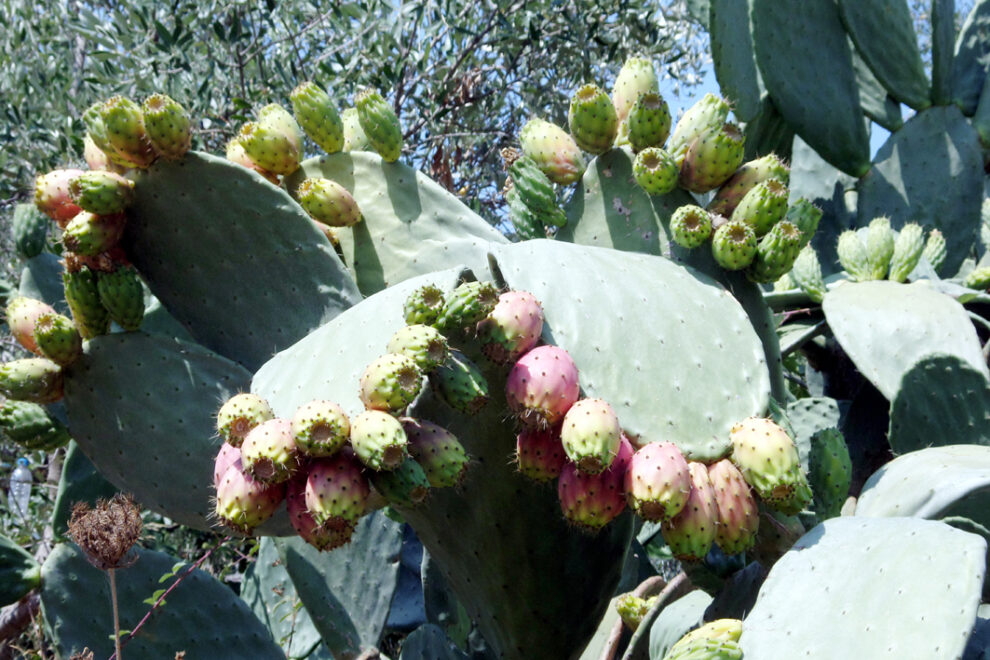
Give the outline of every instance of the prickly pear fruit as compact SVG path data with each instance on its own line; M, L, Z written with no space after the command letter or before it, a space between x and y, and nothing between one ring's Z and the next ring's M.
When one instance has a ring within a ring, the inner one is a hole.
M684 248L691 249L701 246L708 240L712 233L712 223L710 214L699 206L691 205L684 205L675 210L671 217L670 224L671 235L674 242Z
M66 248L77 254L92 257L108 250L116 245L122 236L126 220L123 214L106 215L100 216L83 210L72 219L66 227L62 237L62 241Z
M897 282L905 282L920 260L924 247L924 232L920 225L913 223L908 223L903 226L898 233L895 243L894 251L890 263L888 279Z
M239 393L227 400L219 410L217 416L217 430L221 438L227 443L236 448L241 446L243 441L251 430L263 423L274 419L274 415L267 401L257 395L249 393Z
M718 512L715 493L709 478L707 468L704 464L690 461L688 465L692 487L687 501L681 512L668 521L662 523L661 534L675 557L682 561L695 561L703 559L707 554L715 540L718 522Z
M259 174L272 183L278 186L279 180L277 175L262 168L249 157L244 149L239 137L235 137L226 145L226 158L232 162L238 164Z
M578 369L570 355L562 348L555 346L539 346L524 354L513 366L508 375L506 383L506 397L509 407L526 426L543 428L558 423L579 398Z
M822 210L806 199L802 198L793 203L788 209L784 219L798 227L802 234L802 239L801 246L802 248L810 242L817 229L822 216Z
M341 114L344 141L342 149L344 152L361 151L367 151L371 150L371 146L367 136L361 126L357 109L352 107L345 110Z
M509 217L516 234L521 240L527 240L547 237L546 229L542 221L528 208L516 189L513 187L504 194L509 210Z
M344 134L343 123L332 100L326 92L313 82L306 81L297 87L289 94L295 116L303 130L320 148L328 154L339 152L344 146Z
M249 431L240 447L243 470L255 479L267 483L282 483L292 477L298 466L299 461L290 420L275 418L261 423Z
M852 469L849 451L842 433L836 428L818 431L811 439L811 449L809 455L809 478L812 488L815 514L820 521L840 515L841 509L848 496L851 483Z
M755 186L762 182L772 179L778 180L786 187L789 183L789 169L786 163L777 156L771 153L758 159L746 162L720 187L716 195L708 207L710 211L727 217L731 217L736 207L746 194Z
M663 660L740 660L744 657L742 650L737 642L705 639L699 639L676 649L672 648L664 657Z
M473 328L480 321L490 314L498 302L499 296L497 288L489 282L464 282L456 287L445 299L445 307L435 323L436 328L447 334L463 329Z
M546 225L563 226L566 222L566 216L557 203L555 194L550 179L546 176L532 159L524 156L515 160L509 168L514 193L529 212L540 222Z
M411 324L403 327L394 334L387 345L387 349L390 354L398 354L410 358L422 371L430 371L443 363L449 354L449 348L446 338L437 330L431 326L420 324Z
M407 455L408 439L402 426L393 416L378 410L367 410L352 419L350 441L357 458L368 467L377 471L394 469L402 463Z
M790 271L800 251L801 234L797 227L788 221L779 221L759 242L756 256L747 270L747 276L753 281L759 283L771 283Z
M643 190L652 195L663 195L672 191L677 185L679 174L678 166L669 153L658 147L645 148L636 156L633 166L634 179Z
M364 474L361 463L350 449L346 447L332 457L315 459L311 462L306 476L305 495L306 507L319 526L329 529L353 529L359 519L366 511L370 488L368 480Z
M558 495L562 512L569 521L584 529L595 532L616 518L626 507L624 488L625 473L633 453L632 444L622 435L619 448L614 459L608 469L598 474L588 474L580 471L574 463L567 463L563 466L558 483Z
M592 154L603 154L612 147L618 127L618 121L614 106L606 93L595 84L585 84L575 93L570 102L568 117L568 123L571 134L579 147Z
M659 94L659 82L651 61L645 58L635 57L630 57L625 62L617 75L613 89L612 100L616 110L617 117L620 122L626 119L635 102L641 95L649 93Z
M723 459L708 466L709 479L714 490L718 516L715 541L724 552L729 555L740 553L752 547L758 530L759 514L757 504L742 474L729 459Z
M870 274L870 280L881 280L886 277L889 265L894 252L895 240L894 233L890 226L890 219L884 216L880 216L873 219L868 226L866 243Z
M76 169L59 169L38 176L35 181L35 192L34 199L36 207L55 221L62 229L82 210L72 199L70 193L70 182L86 172Z
M628 119L619 120L618 128L614 144L615 147L627 146L631 147L631 144L629 140L629 126Z
M871 276L871 271L868 253L866 247L855 230L845 230L838 236L837 252L840 263L852 280L857 281L868 281Z
M77 360L82 354L82 339L72 320L65 316L55 313L48 313L40 316L35 323L34 334L35 341L42 355L61 366L68 366Z
M110 272L99 272L97 278L97 286L101 302L108 312L111 319L126 331L135 331L139 329L144 316L145 306L143 288L136 270L130 266L122 266Z
M104 154L104 159L109 162L116 168L124 169L132 166L129 162L117 155L108 138L106 128L102 118L102 112L103 102L96 102L87 108L83 113L82 117L87 129L86 135L91 139L95 147ZM104 169L94 167L90 164L91 169ZM90 163L90 159L86 157L87 163Z
M105 334L109 330L110 316L100 300L96 273L85 266L74 272L68 270L63 273L63 279L65 298L72 314L73 319L83 338L88 339L101 334Z
M947 255L946 243L942 233L937 229L932 229L928 235L922 255L937 273L943 265Z
M683 645L687 645L700 640L738 642L742 633L742 621L738 619L718 619L705 624L687 633L671 647L671 651Z
M106 216L123 212L130 204L133 199L133 193L134 183L117 174L103 171L86 172L71 180L69 185L70 197L82 209L96 215Z
M727 123L718 129L712 129L701 134L688 146L681 164L679 182L682 187L693 192L702 193L710 191L720 186L735 172L743 160L745 136L734 124Z
M333 455L348 442L350 435L350 421L339 405L330 401L322 400L314 400L298 408L291 422L291 429L297 450L304 455L316 457L325 457Z
M35 326L39 318L46 315L57 313L51 306L41 301L25 297L14 297L8 303L6 309L6 321L12 335L25 349L37 355L42 355L33 334Z
M533 161L549 180L560 185L569 185L581 178L585 168L585 161L580 149L571 136L559 126L538 118L533 118L522 128L519 138L524 155Z
M442 290L432 285L425 285L414 290L404 302L403 315L406 323L410 325L417 324L434 325L446 306L445 298Z
M43 358L24 358L0 364L0 395L18 401L24 401L42 404L52 403L61 399L63 395L63 380L61 368L50 360Z
M238 469L242 470L242 464L241 460L240 449L228 443L224 442L215 457L213 479L214 488L218 488L222 478L228 468L232 465L237 465Z
M990 267L981 267L973 269L965 278L963 284L968 288L984 291L990 288Z
M564 416L561 432L561 442L568 457L580 471L590 474L598 474L610 465L618 451L621 439L621 430L617 416L611 406L602 399L583 399L574 403Z
M303 474L296 477L286 484L286 505L291 524L298 535L311 545L321 551L329 551L346 545L352 538L354 525L348 524L341 524L326 526L319 525L308 510L306 504L306 493L307 475Z
M735 424L730 433L733 448L731 460L763 501L772 508L790 513L796 505L803 509L805 494L810 501L810 493L801 465L796 445L783 429L771 420L753 417Z
M559 429L529 429L522 430L517 436L515 460L520 474L536 481L545 482L559 477L567 458L561 442Z
M154 160L156 156L152 148L145 129L141 108L131 100L121 96L114 96L106 101L100 108L100 117L105 128L107 140L117 156L129 163L133 167L148 167Z
M650 92L640 95L631 108L627 118L629 129L629 139L634 150L639 151L651 147L662 147L669 134L671 126L671 117L667 103L659 94Z
M377 358L365 369L360 382L360 398L367 409L394 412L404 409L414 400L421 390L422 382L422 373L413 360L407 356L390 353Z
M815 303L821 303L826 292L826 287L817 254L812 246L806 244L795 260L790 276L794 283L806 293Z
M267 520L272 516L285 497L285 484L268 484L256 480L240 470L237 464L231 464L221 477L217 489L215 513L218 519L228 528L246 534L251 534L253 529Z
M425 472L413 457L408 457L398 467L391 471L371 472L369 478L376 491L382 495L391 503L406 506L414 506L423 502L429 494L430 484Z
M181 159L191 146L191 124L189 115L183 106L165 94L154 94L145 100L142 107L144 126L151 145L155 152L166 159L173 160Z
M712 243L712 250L713 256L719 265L728 270L741 270L751 264L756 255L757 249L757 239L751 226L744 222L731 220L717 228L713 236Z
M332 180L324 178L306 178L297 190L296 195L300 204L315 220L332 227L339 227L352 226L362 220L362 215L355 200L348 190Z
M123 170L112 161L104 151L98 146L89 132L84 135L84 159L91 170L98 171L113 171L118 172Z
M49 414L45 407L35 403L11 400L6 400L0 408L0 434L26 449L33 450L51 451L68 443L71 438L65 426L57 419Z
M674 442L646 443L632 457L625 479L625 489L628 503L638 516L650 521L661 521L668 520L679 514L688 501L692 486L691 476L686 458Z
M288 175L298 169L302 156L302 135L298 125L290 113L277 104L271 104L259 110L257 122L247 122L241 129L237 138L242 148L251 161L264 170L274 174Z
M406 417L400 420L408 439L408 447L411 455L423 469L432 487L437 488L454 487L461 483L468 468L469 460L464 448L454 435L445 429L431 422Z
M630 630L634 632L638 629L644 618L651 608L658 601L658 596L647 599L637 597L630 593L618 597L616 604L616 609L625 626Z
M373 89L364 89L355 96L355 104L360 125L371 147L387 162L394 162L400 157L403 145L403 138L399 119L391 105L387 103L380 93Z
M429 379L436 393L447 405L464 414L473 415L486 405L489 399L489 390L487 381L479 367L460 352L451 350L447 359L429 374Z
M707 131L718 131L727 122L730 106L725 100L709 92L684 113L676 124L667 147L674 158L679 161L683 158L691 144L699 137Z
M523 291L508 291L499 295L498 302L486 318L478 323L477 330L484 355L496 363L505 363L515 360L536 345L542 333L544 318L542 306L531 293Z
M788 187L776 179L771 179L753 186L741 200L732 214L731 218L744 221L751 225L758 237L762 236L767 233L785 216L788 206Z

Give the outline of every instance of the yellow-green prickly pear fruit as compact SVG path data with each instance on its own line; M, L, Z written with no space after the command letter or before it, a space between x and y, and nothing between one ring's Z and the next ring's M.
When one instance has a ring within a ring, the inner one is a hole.
M109 215L123 212L130 204L133 199L134 183L116 173L105 171L91 171L86 172L71 180L69 187L70 198L83 210L96 215Z
M270 104L259 111L257 121L247 123L242 127L237 139L249 159L257 166L269 173L281 175L291 174L298 168L302 158L302 136L300 128L290 113L277 104Z
M66 301L71 311L73 319L83 338L88 339L98 335L107 333L109 329L110 317L108 312L101 302L98 287L96 273L84 265L78 271L67 270L63 275L64 292Z
M679 169L673 158L663 149L656 147L648 147L638 153L633 165L634 179L643 190L652 195L662 195L671 192L677 185L679 174Z
M296 193L300 204L316 221L332 227L339 227L352 226L362 220L362 215L355 200L346 188L327 178L306 178L298 188Z
M702 133L690 143L681 162L680 185L686 189L698 193L704 193L715 189L727 180L737 169L743 160L745 136L737 126L727 123L717 129L711 129ZM677 154L671 150L673 156L677 161Z
M990 288L990 267L982 267L975 269L968 274L963 283L967 288L984 291Z
M742 270L751 264L756 255L757 249L757 239L751 226L742 221L730 220L716 229L712 241L712 250L713 256L718 264L727 270Z
M136 269L130 266L121 266L110 272L99 272L97 278L97 286L101 302L113 321L126 331L135 331L139 329L144 316L145 306L143 289Z
M45 358L25 358L11 361L0 365L0 395L13 400L43 404L54 403L63 397L63 380L61 368L53 362Z
M725 100L709 92L683 114L673 130L667 149L677 160L681 161L692 142L707 131L718 130L727 122L728 115L731 108Z
M712 221L709 212L696 205L685 205L680 207L671 215L670 228L673 241L682 247L692 249L703 245L712 234Z
M782 428L769 419L752 417L733 425L730 435L733 449L731 459L760 498L770 507L791 515L801 511L811 500L811 492L801 466L797 446Z
M55 313L48 313L39 317L35 324L34 333L34 338L42 354L60 366L68 366L77 360L82 353L82 339L72 320L65 316Z
M147 167L153 162L156 156L147 135L140 106L123 96L113 96L100 107L100 115L108 144L119 158L124 160L132 167Z
M290 94L290 98L296 118L305 133L326 153L332 154L341 150L344 145L344 134L343 123L332 100L326 92L313 82L307 81L296 87Z
M747 270L747 276L753 281L759 283L772 283L786 273L790 271L800 251L801 234L795 225L786 221L780 221L759 242L754 260Z
M266 400L257 395L249 393L239 393L227 400L221 407L217 415L217 430L221 438L228 444L234 447L240 447L244 439L251 430L262 423L274 419L274 414Z
M946 243L943 234L937 229L932 229L929 233L922 255L928 262L937 273L946 260L947 252Z
M601 154L611 149L618 129L618 121L614 106L606 93L595 84L586 84L575 93L570 102L568 117L568 123L571 134L579 147L592 154Z
M784 219L798 227L802 234L802 248L808 244L817 230L817 228L822 216L822 210L805 198L801 198L797 200L788 208Z
M807 294L813 302L821 303L826 292L826 285L823 278L820 264L817 254L811 245L806 245L798 255L790 272L790 276L794 283Z
M659 94L659 82L651 60L640 57L630 57L626 61L616 77L612 95L612 99L619 122L625 120L636 100L643 94L650 93Z
M789 184L789 166L781 159L773 153L745 163L723 184L708 207L710 211L730 218L735 208L752 187L764 181L772 179L777 179L786 186Z
M145 100L142 108L144 124L151 145L155 152L169 160L180 160L191 147L191 123L189 115L183 106L169 96L162 94L154 94Z
M629 140L635 151L639 151L652 147L662 147L669 134L671 125L671 117L667 103L659 94L650 92L640 95L630 110L627 119L629 127Z
M577 181L583 174L585 167L584 158L576 142L568 133L555 124L538 118L533 118L522 129L519 137L523 153L534 162L550 181L562 185L569 185Z
M344 152L361 151L365 151L371 149L367 136L361 126L357 109L352 107L344 110L341 116L344 140L342 149Z
M355 106L357 110L358 119L370 145L387 162L394 162L400 157L403 145L403 138L399 119L391 105L387 103L380 93L376 90L368 88L361 91L355 96Z
M752 226L757 236L761 237L766 234L785 216L788 206L788 187L775 178L754 185L738 204L731 217L744 221Z

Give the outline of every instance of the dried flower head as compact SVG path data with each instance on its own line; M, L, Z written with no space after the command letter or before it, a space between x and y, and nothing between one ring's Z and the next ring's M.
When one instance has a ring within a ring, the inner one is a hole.
M93 565L103 570L127 566L133 563L134 559L128 557L129 552L141 534L142 528L140 509L134 501L132 496L119 493L109 500L98 500L94 509L84 502L78 502L74 505L69 525L69 536L83 551Z
M75 653L71 655L69 660L94 660L94 652L89 650L87 646L80 652Z

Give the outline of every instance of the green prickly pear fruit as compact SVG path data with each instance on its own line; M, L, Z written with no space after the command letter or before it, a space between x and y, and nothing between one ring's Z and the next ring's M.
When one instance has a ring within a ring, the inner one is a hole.
M111 215L97 215L83 210L72 219L66 227L62 237L62 241L66 248L77 254L92 257L108 250L118 243L123 233L126 222L125 216L119 213Z
M432 422L405 417L399 420L407 436L409 451L412 456L423 469L431 486L435 488L456 487L462 482L469 465L469 459L464 448L453 434Z
M753 227L758 238L766 234L780 221L784 218L788 207L788 188L776 178L754 185L738 204L731 217L747 222Z
M926 259L936 273L940 270L946 258L947 254L946 243L942 233L937 229L932 229L929 233L925 245L922 256Z
M235 137L226 145L226 158L230 161L244 167L257 173L273 184L278 185L279 183L278 176L260 167L249 157L244 149L239 137Z
M329 179L323 178L306 178L297 190L296 194L300 204L315 220L331 227L341 227L352 226L362 220L362 215L356 202L348 190L339 184Z
M790 276L794 283L806 293L813 302L821 303L826 293L826 286L817 254L812 246L806 245L798 255L790 272Z
M344 152L363 151L371 150L371 146L367 136L361 126L357 109L352 107L343 111L341 118L343 129L343 145L342 149Z
M498 302L499 293L496 287L488 282L465 282L456 287L446 298L445 306L435 325L442 333L449 334L458 330L472 328L492 312Z
M453 409L468 415L474 415L489 402L489 389L487 381L478 366L458 351L452 350L443 364L429 373L429 380L438 396Z
M641 95L635 102L630 110L627 118L629 129L629 140L634 150L639 151L652 147L662 147L669 134L671 126L671 117L667 103L659 94L650 92Z
M720 619L704 625L686 634L669 649L663 660L739 660L743 658L742 649L737 645L742 633L742 621L735 619Z
M712 233L712 222L710 214L699 206L691 205L684 205L675 210L671 217L670 228L673 241L678 245L687 249L691 249L701 246L708 240Z
M60 228L64 228L82 209L72 200L69 189L71 181L80 175L84 174L84 170L74 169L62 169L52 171L36 177L34 200L36 207L55 221Z
M97 284L100 300L104 308L108 311L110 318L126 331L138 331L144 317L145 305L143 288L136 270L130 266L122 266L110 272L99 272L97 278Z
M412 292L404 302L403 315L407 324L434 325L446 306L445 298L442 290L432 285L425 285Z
M776 179L786 186L789 184L789 168L786 163L777 156L772 153L757 159L744 163L720 188L708 208L712 212L725 216L730 217L741 200L752 188L758 184L771 179Z
M257 425L247 433L240 447L241 459L244 471L254 479L266 483L281 483L290 479L298 468L299 458L292 431L291 421L279 418L273 418Z
M809 458L809 477L813 494L815 512L819 521L838 516L848 495L851 483L852 469L850 454L842 433L837 428L821 430L812 437Z
M894 252L895 240L893 231L890 226L890 219L884 216L875 217L870 223L867 232L866 246L869 261L870 279L875 280L881 280L886 277L889 265Z
M156 156L152 148L145 129L141 108L131 100L121 96L114 96L106 101L100 108L100 114L107 141L117 156L125 161L132 167L148 167L154 160Z
M22 258L27 259L35 257L44 250L48 233L49 219L32 204L19 204L15 206L11 224L11 228L16 250Z
M772 283L791 270L800 251L801 233L795 225L786 221L780 221L759 242L756 257L747 270L747 276L753 281L759 283Z
M745 136L736 125L727 123L718 129L711 129L698 136L686 149L681 166L679 184L686 189L698 193L705 193L718 187L728 179L743 162ZM678 156L674 154L675 161Z
M629 139L629 127L628 118L619 122L614 145L616 147L628 146L631 147L631 143Z
M97 150L103 154L103 159L99 158L98 154L92 154L96 161L90 161L90 157L85 159L92 169L105 169L93 167L93 162L100 161L106 161L116 167L125 168L131 167L131 164L117 155L108 138L106 128L102 118L102 112L103 102L96 102L85 110L82 117L87 129L87 135Z
M253 529L270 518L285 498L286 487L284 483L270 484L258 481L242 471L239 462L228 466L226 470L220 478L217 487L215 515L228 528L250 535Z
M924 232L920 225L913 223L908 223L902 227L897 236L893 254L890 263L888 279L897 282L905 282L920 260L924 247Z
M542 333L544 318L542 307L533 295L524 291L508 291L499 295L498 302L486 318L478 323L477 331L484 355L494 362L502 364L515 360L537 344Z
M750 225L744 222L730 220L716 229L712 242L713 257L720 266L728 270L741 270L750 265L756 256L757 248L757 241L755 233Z
M723 459L708 466L709 478L714 490L719 519L715 541L722 550L729 555L737 554L751 548L754 544L759 524L759 511L750 489L742 474L729 459Z
M784 219L798 227L802 234L802 248L810 242L817 229L822 216L822 210L806 199L801 198L788 208L787 212Z
M561 442L568 457L580 471L589 474L599 474L610 466L619 450L622 433L617 416L610 405L602 399L584 399L576 401L565 414L561 429Z
M344 132L343 123L332 100L326 92L313 82L307 81L296 87L290 94L290 98L296 118L305 133L323 150L328 154L340 152L344 145Z
M669 153L658 147L650 147L644 149L636 156L633 167L634 178L639 186L650 195L662 195L673 191L677 185L679 174L679 168Z
M66 271L63 275L64 292L66 301L71 311L73 319L83 339L88 339L109 332L110 316L100 299L96 273L84 265L77 271Z
M568 125L575 142L582 149L593 154L601 154L611 149L618 127L618 121L614 106L606 93L595 84L586 84L575 93L570 102L568 117Z
M659 94L659 82L652 63L649 59L638 57L630 57L625 62L617 75L613 89L612 100L615 107L617 117L620 122L626 119L636 101L641 95L649 93Z
M990 286L990 267L982 267L972 270L965 278L963 284L968 288L982 291L986 291Z
M33 333L35 341L42 355L61 366L68 366L77 360L82 354L82 339L71 319L60 314L54 313L49 313L41 316L37 319Z
M303 455L315 457L325 457L333 455L348 442L350 435L350 421L339 405L330 401L322 400L314 400L298 408L291 422L291 429L297 450Z
M699 561L707 555L716 538L717 528L719 518L715 492L710 481L707 468L704 464L690 461L688 465L692 486L687 502L679 513L671 519L662 523L661 533L674 557L682 561Z
M234 447L240 447L243 441L251 430L263 423L274 419L274 414L269 405L264 399L257 395L249 393L239 393L227 400L219 410L217 416L217 430L221 438L228 444Z
M669 520L681 512L688 501L692 486L692 482L688 463L680 449L672 442L651 442L642 447L633 455L625 477L625 491L629 505L638 515L646 520L656 522Z
M797 506L799 512L812 497L801 467L797 446L785 431L771 420L753 417L733 425L730 435L733 449L731 459L758 496L770 507L789 514Z
M401 424L393 416L378 410L366 410L352 419L350 441L357 458L366 466L376 471L396 469L404 461L407 455L408 438Z
M0 395L10 399L41 404L54 403L63 397L63 380L61 368L53 362L44 358L26 358L0 364Z
M391 412L397 412L406 408L419 394L422 384L422 373L414 361L410 357L390 353L377 358L365 370L360 381L360 398L367 409Z
M104 216L121 213L129 206L133 199L133 194L134 183L117 174L103 171L86 172L71 180L69 188L71 198L80 207L89 213Z
M376 491L392 504L411 507L422 503L429 496L430 483L423 468L410 455L398 467L390 471L370 472L369 478Z
M651 608L658 601L658 596L654 596L648 599L640 598L630 593L631 594L624 594L617 599L616 604L616 609L625 626L630 630L634 632L638 629L644 618Z
M437 330L433 327L421 324L406 325L396 332L389 341L387 348L389 353L403 355L409 358L423 371L429 371L437 367L444 362L449 354L449 349L446 338Z
M517 436L515 460L518 470L523 476L539 482L547 482L559 477L567 458L560 439L559 428L537 429L528 428L521 431Z
M56 313L52 307L44 302L24 297L18 296L9 301L6 308L6 321L11 333L21 346L35 355L42 355L33 334L35 326L39 318L46 315Z
M260 168L272 174L288 175L297 170L302 159L302 135L298 125L290 113L277 104L271 104L259 110L257 122L247 122L241 129L237 139L249 159Z
M364 89L357 94L354 101L360 124L372 148L387 162L394 162L400 157L403 145L403 138L399 119L393 107L387 103L380 93L373 89Z
M672 651L679 647L688 645L700 640L738 642L742 633L742 621L738 619L718 619L703 625L698 628L687 633L671 647Z
M569 185L581 178L585 168L585 162L579 147L571 136L557 125L535 117L528 121L521 131L519 137L523 153L539 168L550 181L562 185ZM516 181L515 172L512 178Z
M153 94L143 102L143 121L152 148L161 156L169 160L180 160L191 147L191 123L189 115L183 106L165 94Z
M682 160L690 146L697 138L710 131L718 131L726 124L730 108L729 104L723 99L711 93L708 93L685 112L675 126L668 145L668 150L677 161ZM733 174L738 167L733 168Z
M562 209L558 206L553 188L549 179L532 159L524 156L514 161L509 169L513 184L513 189L527 209L543 224L557 226L563 226L566 222L566 217Z
M31 402L6 400L0 408L0 434L22 447L29 450L51 451L68 443L71 438L67 429L59 420L50 415L43 406Z
M837 252L840 263L853 281L866 281L870 279L871 272L868 253L866 247L856 231L846 230L838 237Z

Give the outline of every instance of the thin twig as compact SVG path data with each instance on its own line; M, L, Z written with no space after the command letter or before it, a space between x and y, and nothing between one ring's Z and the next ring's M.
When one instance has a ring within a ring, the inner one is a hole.
M114 657L122 660L120 633L118 603L115 575L116 569L112 567L107 569L109 577L111 594L114 629L114 634L115 652Z

